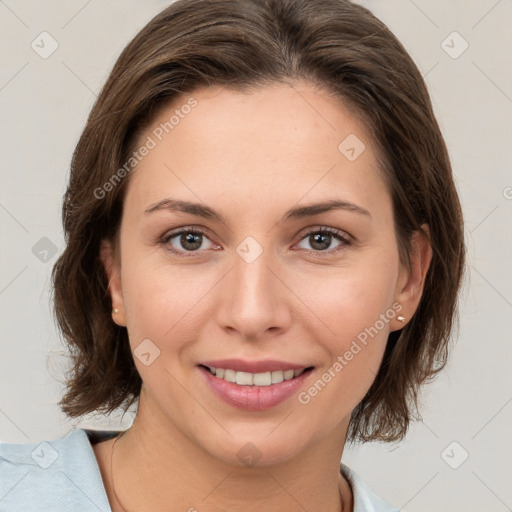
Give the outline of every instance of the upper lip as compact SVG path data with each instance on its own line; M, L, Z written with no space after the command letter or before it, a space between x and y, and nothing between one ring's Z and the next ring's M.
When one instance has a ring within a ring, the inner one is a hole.
M219 360L214 360L204 361L199 364L210 367L226 369L231 369L235 371L239 371L251 373L262 373L275 371L298 370L308 368L313 365L296 364L284 361L274 360L250 361L239 359L223 359Z

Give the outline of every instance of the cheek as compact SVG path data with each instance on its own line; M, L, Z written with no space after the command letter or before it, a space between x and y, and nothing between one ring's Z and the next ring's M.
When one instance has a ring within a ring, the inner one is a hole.
M374 261L368 258L360 261L353 265L330 269L326 271L312 273L301 279L297 292L314 315L323 322L327 332L331 337L343 340L355 337L366 328L373 326L380 316L392 306L395 293L396 273L389 270L396 267L396 259L392 254L386 260Z
M197 286L190 286L191 282L180 278L166 266L153 264L150 258L138 257L134 253L123 261L122 274L128 336L137 369L149 392L161 392L165 390L176 390L173 375L180 371L184 359L183 355L193 343L193 326L198 324L194 319L199 312L200 292Z
M160 338L173 324L175 315L179 312L175 309L178 303L177 298L180 294L179 285L171 281L169 271L162 266L156 266L152 260L142 249L138 247L127 238L122 261L121 274L124 303L127 319L127 327L132 345L137 345L139 338Z
M301 403L305 403L314 398L319 408L344 403L343 410L339 409L340 414L348 413L363 398L376 376L385 348L389 333L389 324L396 314L393 304L396 275L389 270L396 267L397 260L392 253L389 259L362 263L360 265L343 268L331 273L319 274L313 279L304 279L301 286L300 295L307 298L307 305L314 314L311 321L303 325L310 329L312 338L317 340L327 355L326 364L320 369L317 381L306 392Z
M206 272L195 272L185 266L182 270L163 258L156 258L141 251L133 251L124 258L122 268L123 293L127 319L127 327L132 347L136 347L143 339L149 338L159 345L172 345L174 351L178 351L192 333L193 327L199 325L201 313L205 303L204 298L216 283L216 276Z

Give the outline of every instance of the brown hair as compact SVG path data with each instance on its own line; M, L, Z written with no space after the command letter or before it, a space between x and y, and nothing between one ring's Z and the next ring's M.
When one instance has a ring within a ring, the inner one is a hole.
M433 256L418 309L404 329L390 334L380 371L368 392L352 413L348 441L397 441L405 436L411 417L417 414L419 385L434 377L446 363L451 332L455 324L458 293L464 271L465 253L461 210L446 149L423 78L406 51L389 29L366 9L347 0L178 0L152 19L123 50L92 109L72 157L71 172L62 212L67 246L52 270L55 316L68 345L73 364L67 376L67 390L59 405L68 416L77 417L92 412L111 412L123 405L126 409L138 399L142 382L132 358L126 329L113 323L106 275L98 253L102 239L115 240L120 224L124 193L130 175L118 171L129 158L140 131L150 123L158 109L182 93L190 93L197 88L218 85L244 91L275 82L298 80L315 84L335 95L362 119L371 134L392 196L396 236L401 259L407 265L411 235L425 222L429 227ZM117 173L119 183L105 188Z

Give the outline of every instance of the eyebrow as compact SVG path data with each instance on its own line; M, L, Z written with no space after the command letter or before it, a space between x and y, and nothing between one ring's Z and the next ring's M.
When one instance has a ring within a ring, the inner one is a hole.
M370 212L362 207L350 202L341 200L328 200L328 201L296 207L287 211L280 222L284 222L289 219L298 219L316 215L333 210L342 210L356 213L371 217ZM169 198L167 198L150 205L143 213L148 214L162 210L178 211L192 215L209 219L224 223L225 221L221 214L217 212L213 209L203 204Z

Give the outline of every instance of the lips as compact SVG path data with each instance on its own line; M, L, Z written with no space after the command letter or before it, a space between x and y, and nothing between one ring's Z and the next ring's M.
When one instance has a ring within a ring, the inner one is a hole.
M245 385L268 386L280 383L286 380L290 380L302 374L307 369L293 370L278 370L270 372L253 373L237 371L231 369L227 369L210 367L203 367L208 369L209 371L218 378L224 379L225 381L235 383L239 385Z
M246 373L230 371L243 378L244 382L230 382L213 374L208 366L200 364L197 367L199 379L203 379L207 386L213 393L213 397L219 398L224 402L238 409L244 409L250 411L263 411L275 407L284 402L290 399L301 390L314 375L312 367L305 371L297 370L300 374L284 381L275 383L261 382L261 384L245 382L245 378L251 374ZM269 374L278 373L284 373L277 370ZM263 374L254 374L264 376L266 372ZM288 371L295 372L294 370L286 370Z
M248 361L237 359L222 359L220 360L216 360L202 361L200 364L207 367L214 368L230 369L236 372L243 372L255 374L277 371L300 370L313 366L309 364L298 364L284 361L276 360Z

